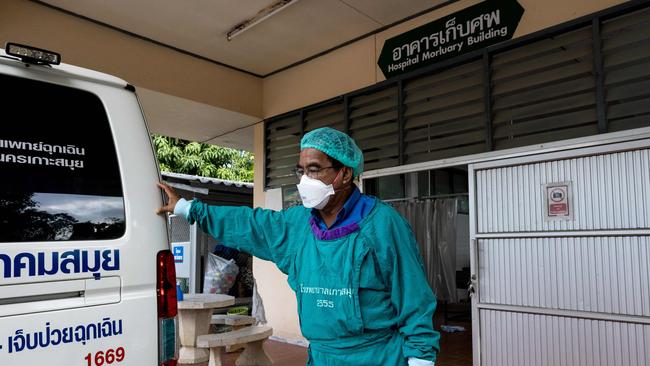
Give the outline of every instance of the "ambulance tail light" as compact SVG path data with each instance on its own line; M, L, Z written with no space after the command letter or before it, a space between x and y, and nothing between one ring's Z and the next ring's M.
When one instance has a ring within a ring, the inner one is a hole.
M170 250L162 250L157 255L157 306L158 324L159 362L160 366L177 366L178 344L177 338L178 330L177 316L178 312L176 293L176 280L174 258Z

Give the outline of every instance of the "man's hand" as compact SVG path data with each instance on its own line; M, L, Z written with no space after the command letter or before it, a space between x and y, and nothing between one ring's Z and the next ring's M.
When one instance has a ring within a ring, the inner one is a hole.
M157 186L163 190L168 198L168 203L164 206L157 209L156 213L159 214L169 213L173 213L175 207L180 198L181 198L172 187L164 183L158 182Z

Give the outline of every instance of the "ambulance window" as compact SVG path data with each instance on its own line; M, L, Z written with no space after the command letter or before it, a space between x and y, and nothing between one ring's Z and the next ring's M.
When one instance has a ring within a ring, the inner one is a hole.
M68 87L0 74L0 83L3 87L3 95L0 99L1 126L0 131L0 236L0 242L28 242L115 239L124 235L125 227L124 201L116 152L108 119L102 103L95 94Z

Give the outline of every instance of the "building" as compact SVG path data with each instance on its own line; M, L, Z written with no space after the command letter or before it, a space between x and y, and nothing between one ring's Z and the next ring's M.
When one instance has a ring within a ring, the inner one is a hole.
M338 2L299 1L231 44L240 56L224 53L237 69L182 53L146 38L156 27L136 26L97 6L87 8L46 0L67 13L36 2L9 0L0 5L3 23L0 38L60 49L65 61L114 73L135 83L156 132L251 149L256 155L254 206L280 209L293 201L291 167L295 164L301 134L321 126L332 126L350 133L363 148L367 166L361 182L364 189L386 199L461 197L459 205L467 205L467 239L455 257L470 259L473 279L472 315L475 365L520 364L599 364L644 365L650 363L650 262L646 187L650 181L647 157L650 120L649 1L575 0L462 1L406 2L398 8L391 1L355 2L357 13ZM254 260L254 269L269 321L278 336L291 340L301 339L294 295L273 263ZM498 23L492 8L492 25L508 24L508 29L486 26L477 34L463 27L477 17L469 9L479 5L501 7ZM439 42L400 43L418 31L443 31L450 45L443 49ZM345 40L300 56L299 51L335 38L319 21L332 21ZM57 39L35 29L51 23L64 24ZM80 51L95 45L89 38L106 40L107 46L91 55ZM146 36L142 39L85 19L79 15ZM400 45L383 52L390 62L379 66L382 50L394 41ZM194 111L175 119L171 106ZM144 63L119 55L126 48Z

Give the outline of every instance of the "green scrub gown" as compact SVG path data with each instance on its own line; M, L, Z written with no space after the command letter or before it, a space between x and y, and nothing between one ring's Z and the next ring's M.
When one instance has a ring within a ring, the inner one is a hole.
M301 331L310 342L308 366L406 366L410 357L435 361L439 347L439 334L432 328L432 317L436 307L436 300L426 280L415 240L409 225L394 209L378 200L369 215L358 223L359 229L335 240L318 240L310 227L310 210L300 206L281 211L276 211L243 207L210 206L195 200L191 205L188 219L213 236L223 244L251 254L262 259L273 261L282 272L288 275L289 286L296 292Z

